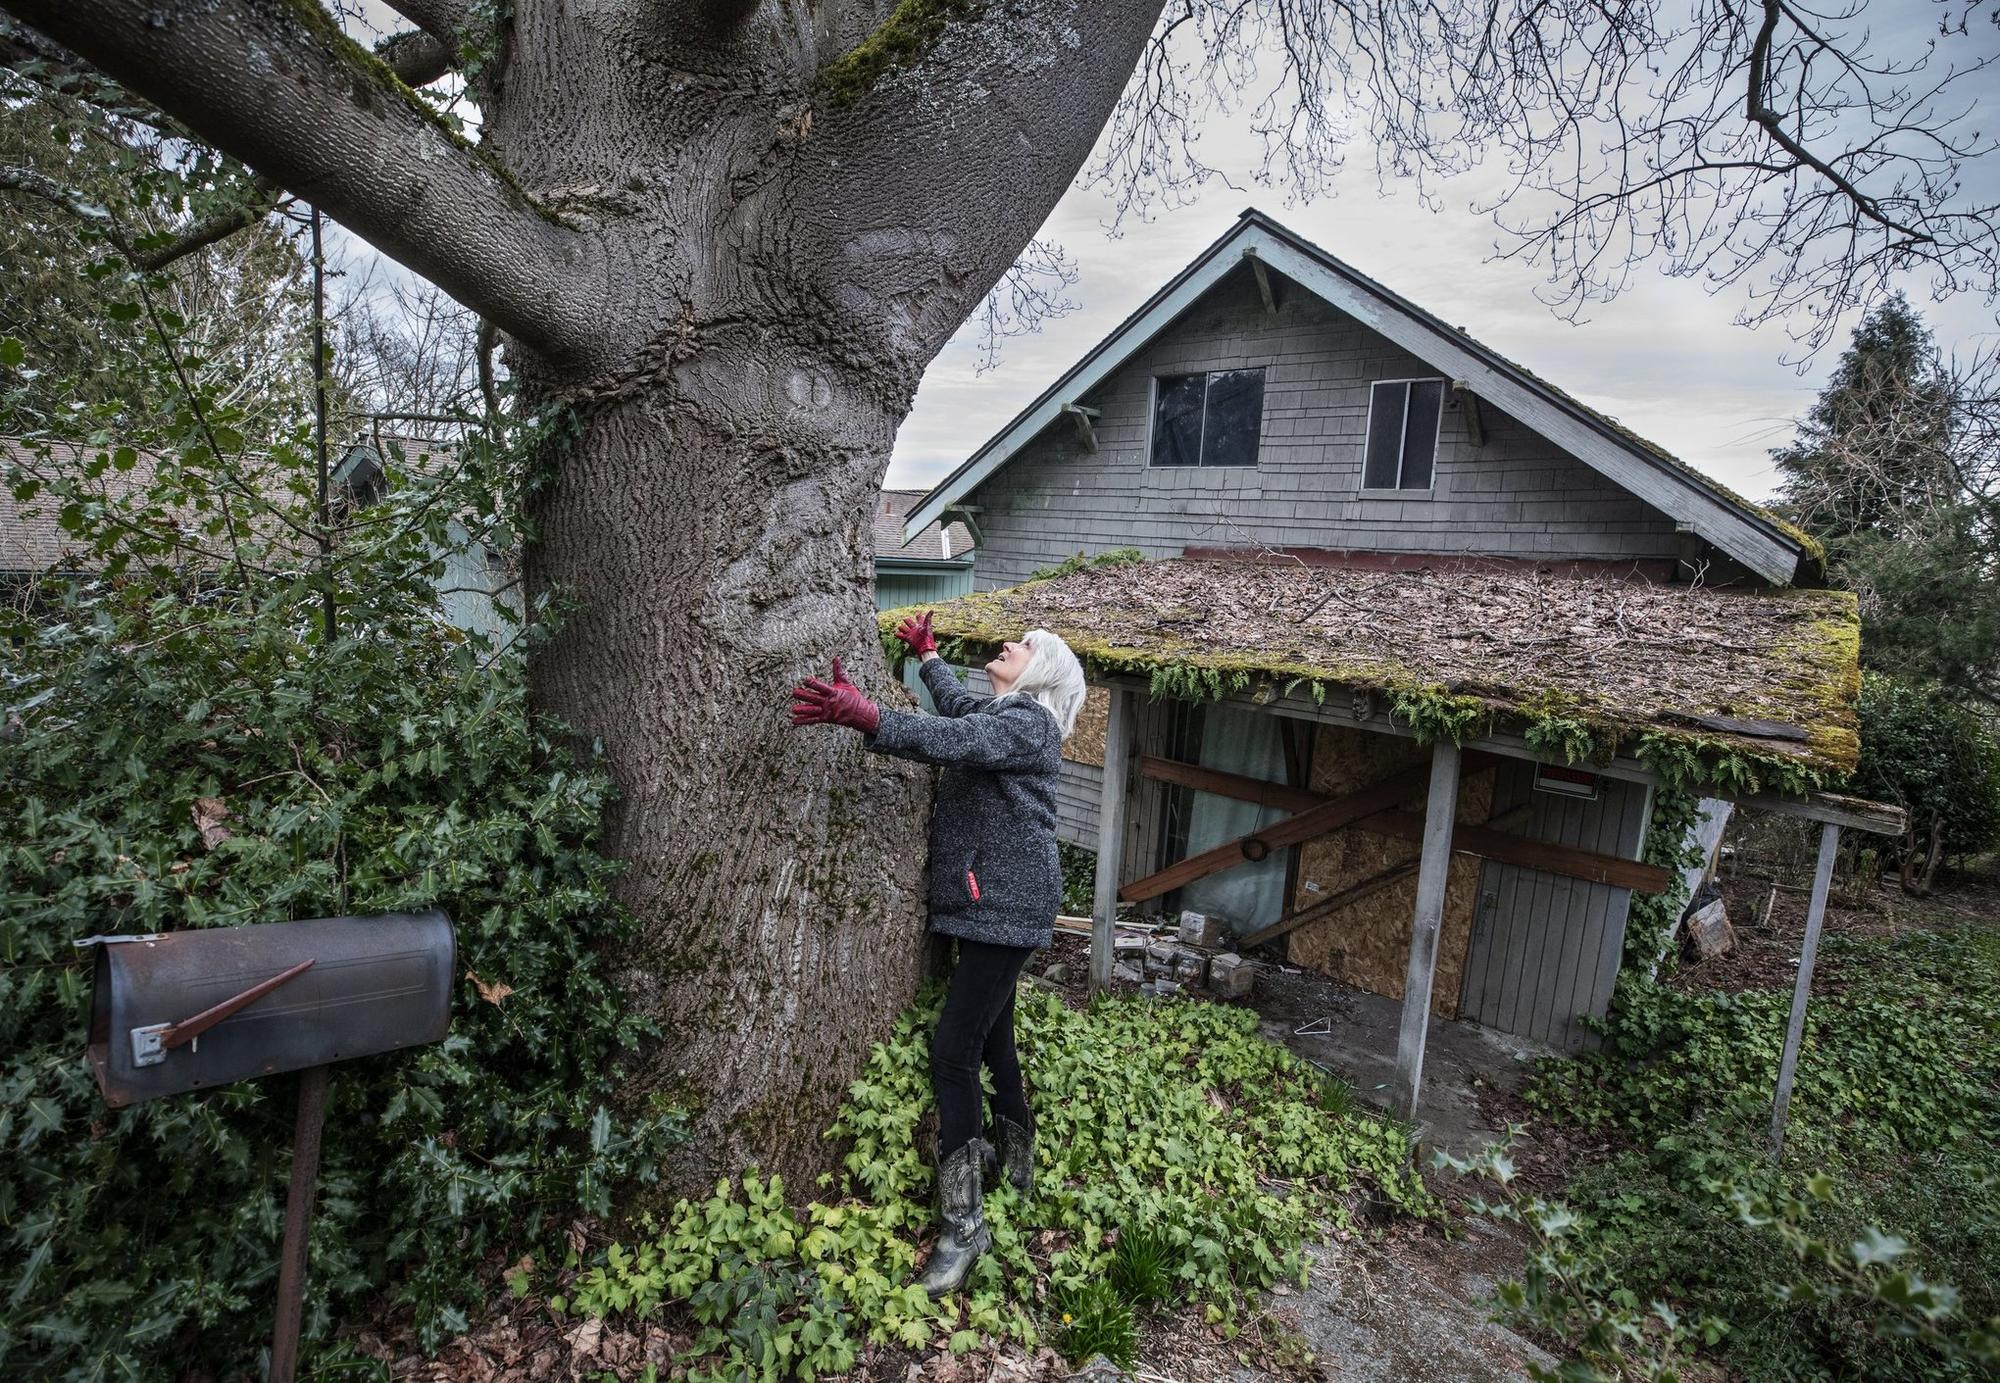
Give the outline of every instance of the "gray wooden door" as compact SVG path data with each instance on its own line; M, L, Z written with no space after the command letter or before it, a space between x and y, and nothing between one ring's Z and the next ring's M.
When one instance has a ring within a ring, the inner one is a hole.
M1631 891L1488 860L1483 867L1461 998L1461 1017L1570 1052L1596 1042L1579 1019L1604 1014L1619 966ZM1495 789L1494 815L1527 806L1529 819L1514 830L1536 840L1634 859L1643 840L1649 803L1648 790L1640 785L1600 777L1598 799L1587 801L1533 790L1534 765L1514 760L1502 766Z

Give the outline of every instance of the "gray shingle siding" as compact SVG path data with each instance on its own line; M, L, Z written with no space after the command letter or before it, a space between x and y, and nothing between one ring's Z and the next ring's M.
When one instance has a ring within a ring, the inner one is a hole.
M1433 493L1405 498L1358 495L1371 384L1378 379L1437 378L1438 372L1301 289L1281 283L1279 313L1267 315L1248 271L1239 270L1082 402L1100 409L1097 453L1087 452L1070 426L1052 426L971 495L985 539L978 552L977 589L1002 588L1076 552L1135 545L1152 558L1179 555L1186 546L1292 546L1412 552L1446 551L1548 558L1674 559L1687 545L1671 521L1546 440L1483 403L1486 445L1473 445L1466 410L1447 395ZM1145 465L1151 381L1157 375L1258 365L1267 369L1259 464L1249 469L1160 469Z

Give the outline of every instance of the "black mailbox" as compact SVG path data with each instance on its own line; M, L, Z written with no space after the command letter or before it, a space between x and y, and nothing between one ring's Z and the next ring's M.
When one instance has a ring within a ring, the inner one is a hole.
M447 1035L456 946L449 921L441 911L360 918L344 917L105 939L97 947L87 1055L108 1106L120 1108L153 1098L440 1041Z

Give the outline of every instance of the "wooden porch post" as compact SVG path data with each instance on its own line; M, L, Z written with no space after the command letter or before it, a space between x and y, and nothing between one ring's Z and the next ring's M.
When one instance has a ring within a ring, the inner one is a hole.
M1460 756L1458 745L1442 737L1434 745L1420 859L1412 936L1409 950L1397 1056L1397 1104L1406 1118L1414 1120L1417 1113L1436 959L1451 858L1452 831L1457 805Z
M1109 989L1114 960L1114 923L1130 784L1131 738L1133 727L1133 693L1120 687L1110 691L1104 746L1090 959L1090 990L1095 993Z
M1782 1154L1796 1064L1802 1042L1804 1018L1838 844L1841 826L1827 821L1823 827L1808 909L1806 927L1774 1099L1771 1133L1772 1158Z

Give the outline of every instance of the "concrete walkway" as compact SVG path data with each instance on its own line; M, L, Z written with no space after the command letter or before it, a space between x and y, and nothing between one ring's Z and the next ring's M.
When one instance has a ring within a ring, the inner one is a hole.
M1350 988L1309 972L1287 973L1269 966L1257 978L1253 1003L1260 1016L1260 1033L1342 1077L1367 1104L1387 1110L1392 1100L1401 1001ZM1499 1139L1504 1132L1482 1117L1479 1106L1483 1089L1513 1090L1523 1082L1535 1057L1557 1054L1542 1045L1463 1021L1433 1022L1427 1041L1419 1123L1420 1140L1461 1157Z
M1320 1374L1327 1379L1371 1383L1502 1383L1526 1378L1529 1361L1551 1369L1556 1362L1541 1349L1488 1318L1488 1310L1445 1291L1420 1273L1360 1244L1311 1246L1312 1266L1307 1290L1268 1303L1294 1313L1298 1329L1311 1345Z

